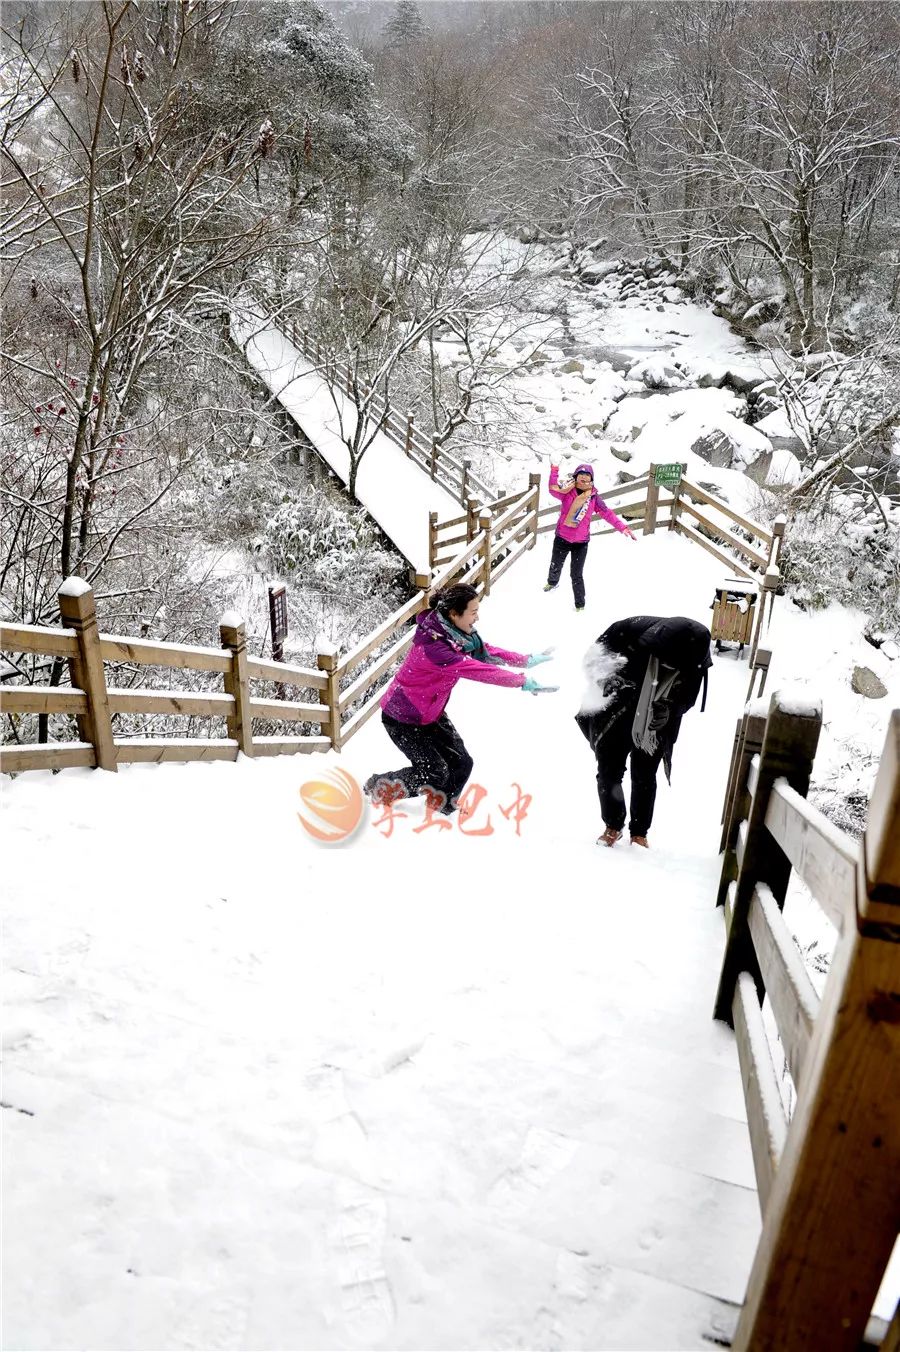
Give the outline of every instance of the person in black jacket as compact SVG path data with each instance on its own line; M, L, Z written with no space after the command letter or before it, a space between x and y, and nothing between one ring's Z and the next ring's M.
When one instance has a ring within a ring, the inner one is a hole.
M597 787L605 830L598 842L611 847L621 838L627 817L622 781L630 757L631 791L629 829L632 844L647 847L647 834L653 819L657 771L661 760L670 782L672 753L683 715L695 704L702 686L705 707L707 670L711 664L710 631L701 624L685 617L634 616L611 624L584 657L589 686L576 720L597 759Z

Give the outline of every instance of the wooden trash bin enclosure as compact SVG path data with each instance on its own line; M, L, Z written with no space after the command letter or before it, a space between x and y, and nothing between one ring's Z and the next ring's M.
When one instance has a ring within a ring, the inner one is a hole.
M724 580L717 589L712 609L711 637L715 644L716 651L721 651L723 643L738 643L740 657L743 652L743 647L751 641L752 631L758 592L755 582L729 577Z

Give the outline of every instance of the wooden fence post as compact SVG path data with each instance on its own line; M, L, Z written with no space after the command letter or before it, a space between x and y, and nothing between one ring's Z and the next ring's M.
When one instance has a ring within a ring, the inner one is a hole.
M433 571L436 565L435 563L437 552L437 511L430 511L428 515L428 548L429 568Z
M778 565L778 561L783 545L787 519L783 514L776 517L772 527L772 537L767 560L767 569Z
M737 806L733 807L728 834L733 837L738 866L731 920L713 1016L731 1024L735 988L739 973L745 971L754 977L761 1002L764 995L764 987L748 926L748 911L756 883L767 883L779 908L783 907L791 869L790 862L766 828L765 819L772 782L783 775L792 788L805 798L823 718L819 707L795 712L778 691L771 698L759 760L757 780L746 822L740 822ZM719 892L723 900L728 888L729 854L727 846ZM735 803L743 787L743 781L738 780Z
M482 574L483 588L482 595L486 596L490 593L492 558L491 560L492 546L492 512L485 508L479 514L479 529L485 532L485 537L482 549Z
M656 465L651 462L648 472L648 482L644 516L643 535L655 533L659 496L659 488L655 481Z
M414 424L414 414L410 411L407 415L407 420L405 442L405 453L408 458L410 456L413 442Z
M415 591L422 591L424 595L420 609L428 609L428 594L431 584L431 575L426 573L417 573L414 569L410 569L410 584Z
M764 713L745 708L744 713L737 721L722 818L723 831L720 843L720 853L727 850L733 852L738 824L746 817L749 807L749 801L746 791L747 774L752 757L760 752L765 732L766 718ZM721 883L716 905L723 904L725 896L724 888ZM725 887L730 879L725 879ZM726 872L723 868L723 880Z
M900 711L894 711L870 804L867 829L859 850L855 924L848 923L837 941L804 1069L804 1082L769 1198L763 1227L733 1345L736 1352L805 1352L816 1347L834 1352L857 1352L894 1244L900 1219L900 962Z
M532 549L537 542L539 522L538 515L540 503L540 497L541 477L540 473L534 472L529 474L529 486L532 492L532 508L534 512L534 521L531 533L531 538L528 548Z
M461 505L465 506L468 499L468 478L471 465L471 458L465 457L461 459L462 471L462 477L460 493L460 501Z
M675 531L677 528L677 520L681 505L680 500L682 478L686 475L687 463L682 461L680 468L681 468L681 477L678 483L673 490L673 499L671 505L671 514L668 526L669 531Z
M74 631L78 645L78 656L69 659L70 675L73 684L87 694L88 712L77 717L79 740L93 744L97 767L117 773L117 763L97 621L93 591L87 582L77 577L68 577L57 594L63 627Z
M754 688L757 672L760 672L760 682L756 697L762 697L767 681L772 654L772 650L759 647L750 668L750 677L746 697L748 701L754 697Z
M466 505L467 511L466 534L466 538L467 544L471 542L477 532L478 506L478 500L470 497Z
M342 734L339 701L339 679L336 673L338 655L334 645L320 637L317 641L317 668L326 674L328 683L325 689L319 691L319 702L327 706L329 712L328 733L333 749L340 750L342 743Z
M227 736L238 742L238 751L248 756L254 755L250 709L251 697L247 661L245 624L238 613L230 610L220 619L220 632L221 646L232 652L232 667L230 672L224 673L223 678L225 693L232 695L235 701L234 712L227 716Z
M757 604L758 608L749 658L750 667L754 664L758 647L763 633L765 613L768 605L768 618L765 622L767 627L770 622L776 593L781 581L780 571L777 566L769 566L766 571L761 581L759 595Z
M432 439L431 443L430 466L430 474L432 479L436 480L436 468L439 449L438 443L436 439Z

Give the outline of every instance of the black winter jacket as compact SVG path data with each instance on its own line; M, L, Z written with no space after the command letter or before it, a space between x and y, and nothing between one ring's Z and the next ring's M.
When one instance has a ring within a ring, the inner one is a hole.
M624 719L632 724L649 659L655 655L661 666L676 670L678 675L665 700L659 702L659 719L663 724L657 733L666 775L670 780L672 752L684 713L694 706L702 686L705 692L707 670L712 665L709 630L700 623L685 617L635 616L612 623L596 641L595 647L626 659L611 676L606 678L597 693L607 700L598 712L576 714L576 721L596 755L610 730Z

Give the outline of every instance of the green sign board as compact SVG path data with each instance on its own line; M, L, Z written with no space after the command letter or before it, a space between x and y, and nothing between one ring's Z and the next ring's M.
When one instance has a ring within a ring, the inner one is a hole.
M682 464L676 463L657 464L655 467L655 474L654 479L656 485L671 486L675 486L680 482L682 475Z

